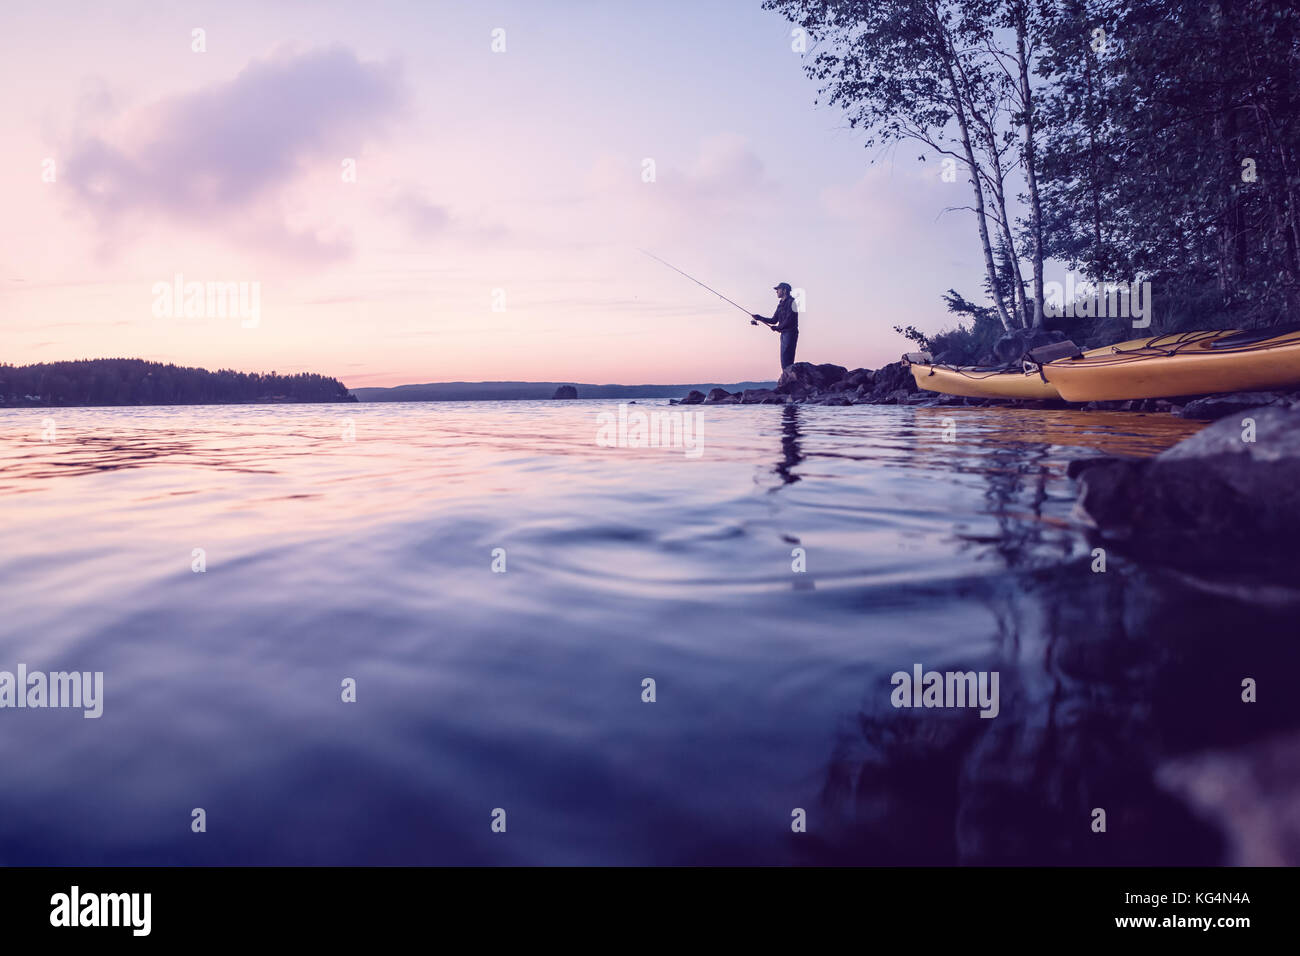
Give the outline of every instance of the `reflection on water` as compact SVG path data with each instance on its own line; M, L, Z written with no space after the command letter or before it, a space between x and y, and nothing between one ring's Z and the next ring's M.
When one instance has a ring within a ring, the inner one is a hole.
M1222 837L1153 784L1152 767L1170 756L1239 744L1300 723L1300 707L1276 694L1242 705L1240 678L1295 668L1287 608L1262 609L1193 591L1158 568L1110 556L1105 573L1092 571L1091 543L1070 517L1075 492L1064 471L1071 458L1101 453L1152 455L1197 428L1164 416L953 408L705 407L701 458L676 450L597 447L597 402L0 411L0 494L7 544L0 556L0 668L104 670L106 705L99 721L64 711L0 710L0 863L176 863L1217 862ZM1002 710L990 721L970 711L892 708L890 674L920 664L927 669L999 671ZM207 809L212 840L189 834L190 810ZM508 835L488 829L494 807L508 810ZM808 810L808 833L789 832L793 808ZM1107 809L1108 833L1090 832L1094 807ZM357 703L340 702L343 678L357 680ZM640 701L644 677L656 679L657 701ZM57 441L41 441L45 417L55 419ZM493 550L505 549L506 573L492 572ZM203 549L206 572L191 571L194 549Z
M782 485L792 484L800 479L795 469L803 459L800 443L800 407L792 405L782 406L781 433L781 457L774 469L781 479ZM775 486L770 491L777 491L782 486Z

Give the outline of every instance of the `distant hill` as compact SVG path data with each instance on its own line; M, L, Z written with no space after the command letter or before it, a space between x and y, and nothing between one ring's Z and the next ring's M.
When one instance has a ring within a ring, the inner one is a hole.
M340 381L317 374L242 373L230 370L211 371L135 359L108 358L20 365L0 364L0 407L39 407L263 403L315 403L356 401Z
M732 392L753 388L773 388L775 381L722 384L647 385L600 385L563 382L452 382L405 385L387 388L371 387L352 388L350 392L362 402L442 401L551 399L559 385L574 385L579 399L638 398L675 398L684 396L692 389L708 392L711 388L720 387Z

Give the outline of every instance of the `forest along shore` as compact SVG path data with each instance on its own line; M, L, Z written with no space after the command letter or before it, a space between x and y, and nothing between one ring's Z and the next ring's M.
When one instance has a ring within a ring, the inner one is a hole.
M314 373L246 373L225 369L214 372L205 369L133 359L104 358L85 360L51 362L20 366L0 363L0 407L72 407L216 404L311 403L354 402L358 401L339 380Z

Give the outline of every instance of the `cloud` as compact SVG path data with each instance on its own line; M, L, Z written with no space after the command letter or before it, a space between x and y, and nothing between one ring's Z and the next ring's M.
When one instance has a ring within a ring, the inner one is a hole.
M312 168L325 164L336 168L343 157L356 155L366 139L382 132L404 102L400 72L395 65L362 62L348 50L335 48L253 61L230 81L168 100L125 120L133 132L128 143L93 134L80 137L67 151L66 176L78 203L91 213L100 227L110 233L128 220L145 219L189 226L214 224L235 241L295 258L334 259L349 254L348 241L310 228L291 228L277 216L285 191L300 183Z
M402 226L410 237L420 240L454 239L458 242L497 243L509 236L510 232L505 226L476 215L454 215L449 206L430 201L421 189L408 184L397 188L387 205L388 211Z
M439 236L446 232L451 222L451 216L447 207L430 202L414 189L406 188L390 205L391 211L397 215L411 233L419 237Z
M715 135L703 141L696 159L683 177L685 189L697 196L750 198L771 187L767 179L763 161L743 137L734 134L725 133Z

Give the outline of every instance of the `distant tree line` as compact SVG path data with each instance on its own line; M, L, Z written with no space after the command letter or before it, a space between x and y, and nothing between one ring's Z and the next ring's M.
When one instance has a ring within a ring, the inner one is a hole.
M0 363L0 406L70 406L215 404L274 402L312 403L357 401L337 379L307 372L290 375L247 373L224 369L217 371L130 359L95 359L16 366Z
M1282 322L1300 307L1300 7L1289 0L797 0L765 0L806 33L806 70L830 105L840 107L873 147L910 142L920 147L922 160L940 163L963 196L950 205L972 212L984 264L986 303L971 302L950 290L948 310L999 333L1044 324L1044 263L1062 263L1096 284L1150 281L1155 325L1149 333L1207 327L1255 327Z

